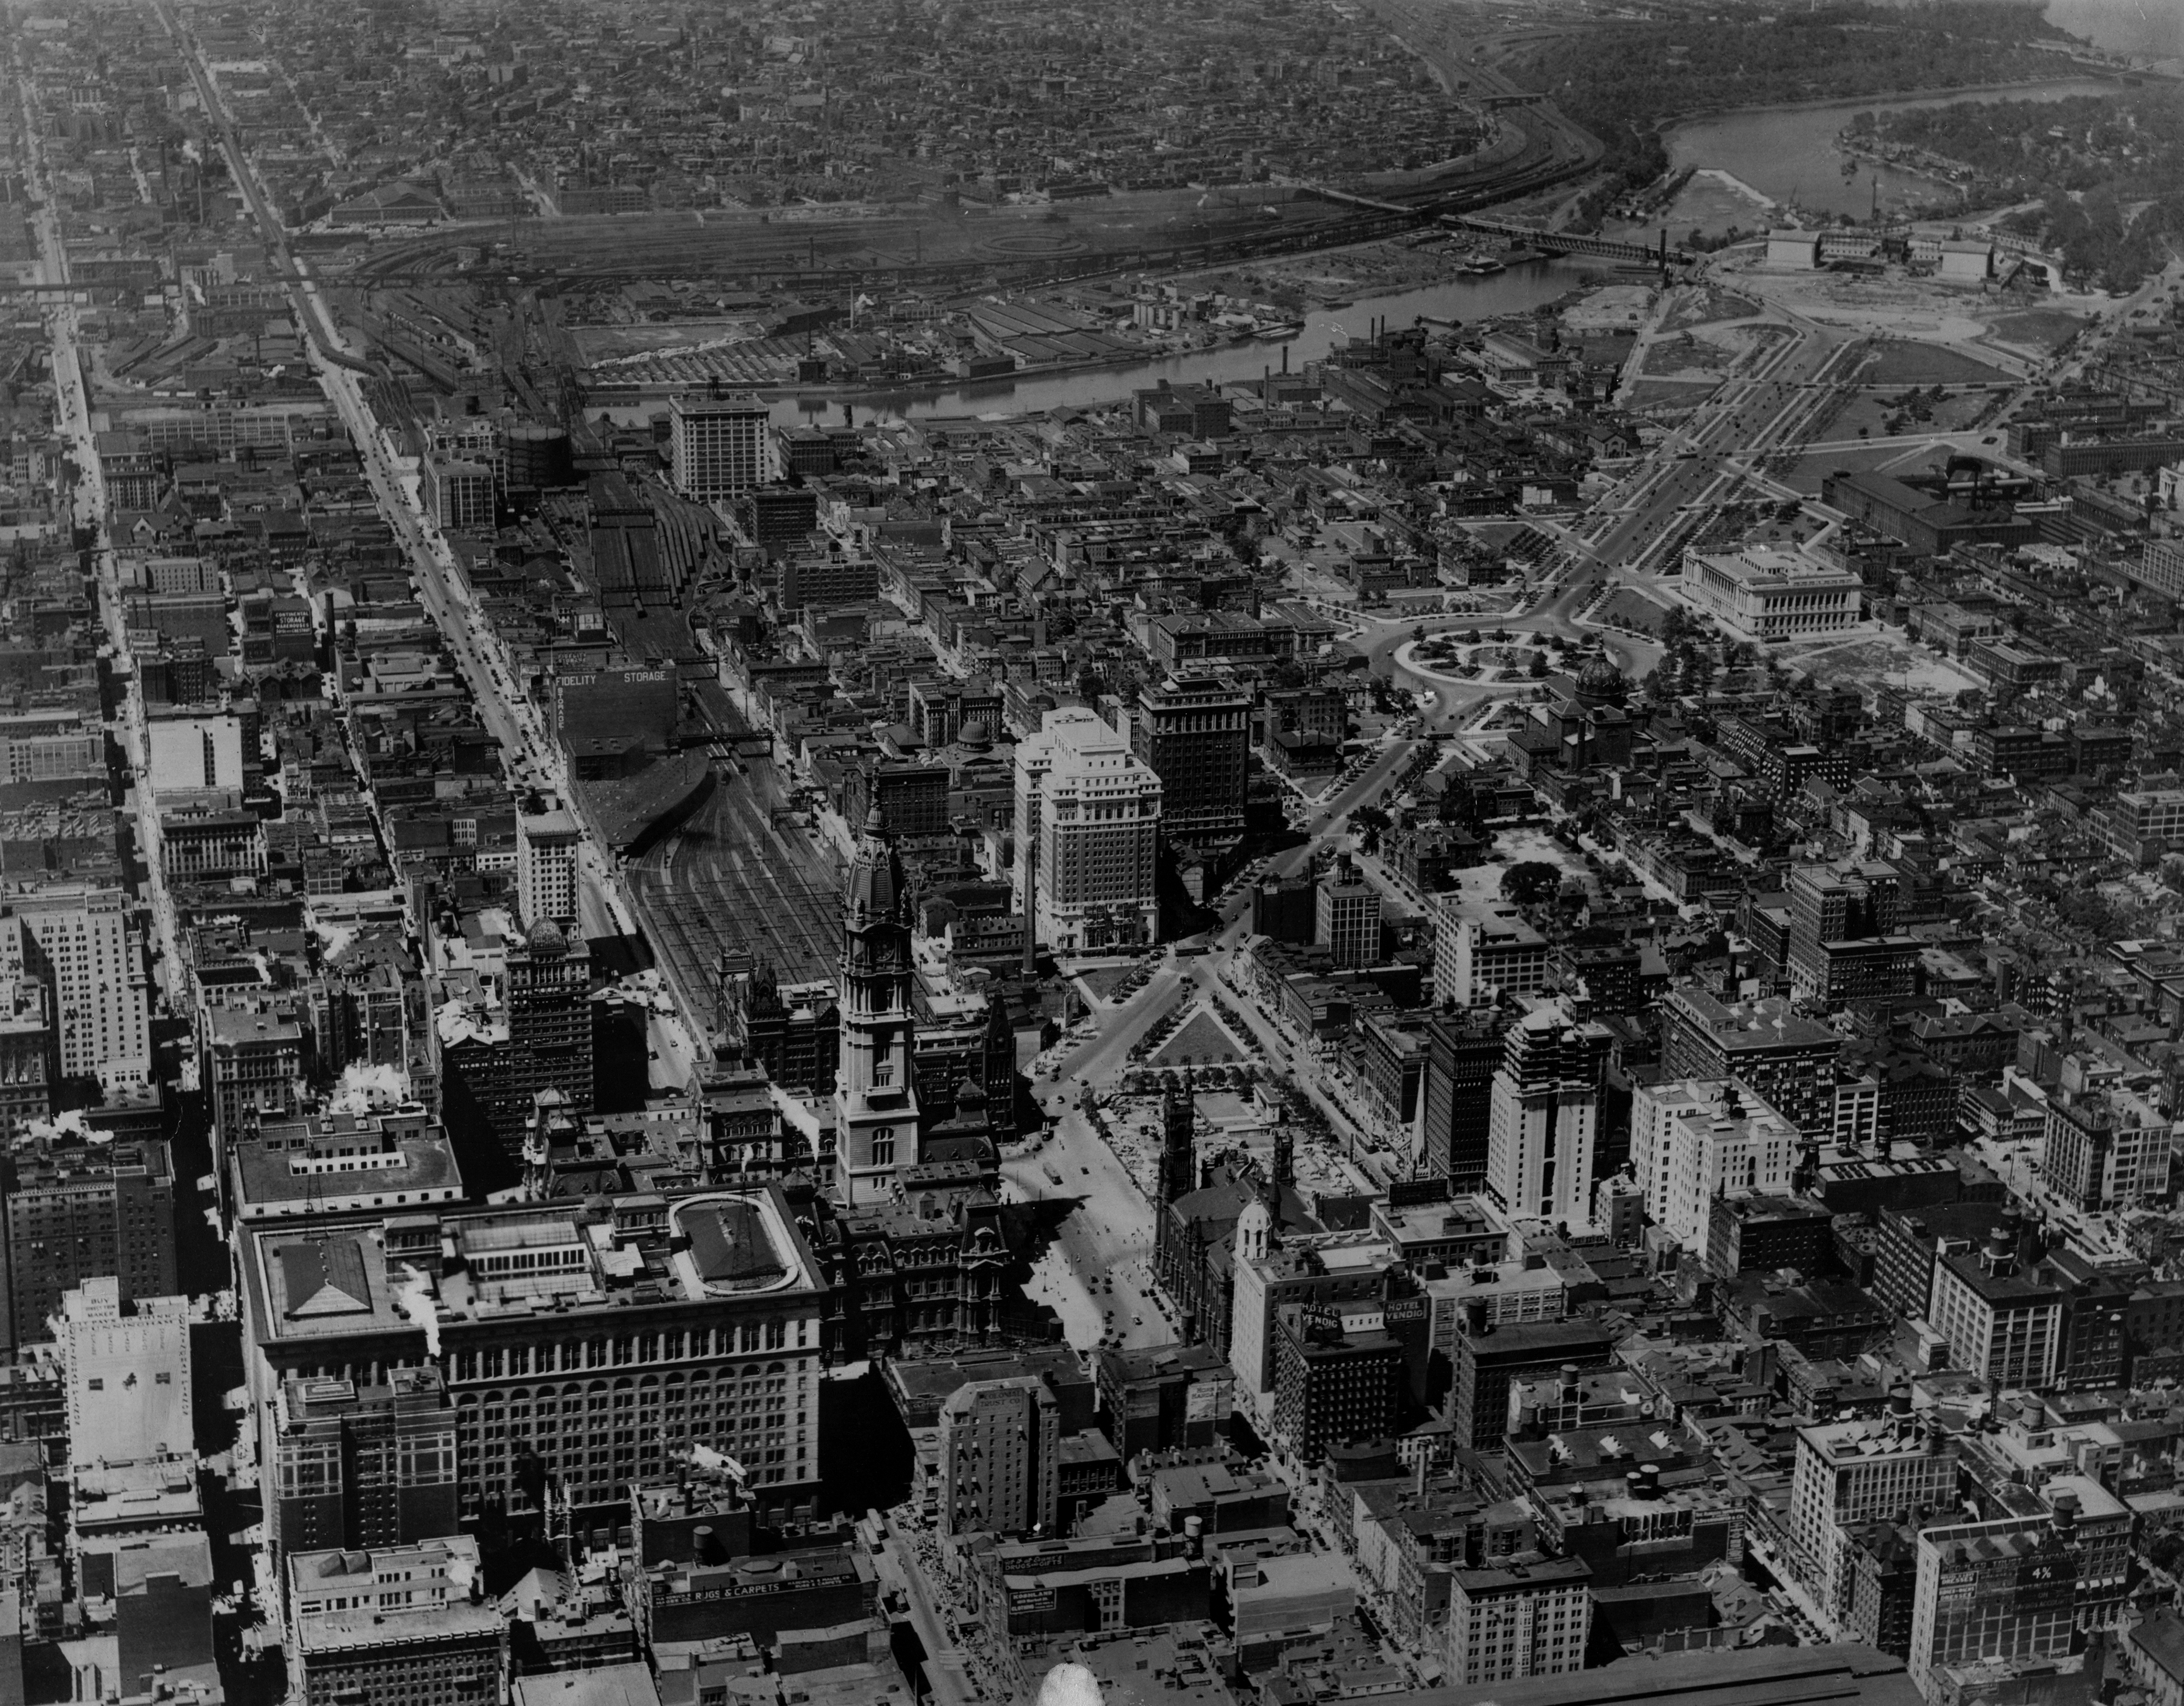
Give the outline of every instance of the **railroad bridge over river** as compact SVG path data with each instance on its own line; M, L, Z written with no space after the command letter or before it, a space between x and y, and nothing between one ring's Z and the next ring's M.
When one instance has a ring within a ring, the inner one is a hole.
M1605 258L1635 265L1663 267L1696 265L1698 256L1669 247L1664 229L1658 247L1566 231L1548 231L1475 215L1443 215L1439 222L1451 228L1497 237L1547 254L1574 254Z

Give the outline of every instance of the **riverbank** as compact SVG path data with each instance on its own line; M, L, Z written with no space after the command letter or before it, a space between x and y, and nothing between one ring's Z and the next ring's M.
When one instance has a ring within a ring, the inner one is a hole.
M2073 61L2070 74L2012 81L1960 86L1934 86L1900 91L1879 92L1856 97L1826 97L1804 101L1695 109L1658 122L1655 132L1665 138L1679 129L1731 118L1840 109L1854 110L1882 106L1980 98L1990 95L2022 98L2025 91L2069 84L2097 82L2122 86L2125 75L2143 76L2148 74L2095 71L2079 68Z
M1159 360L1100 363L1033 374L1022 371L978 380L931 379L916 384L834 387L780 384L766 395L776 421L783 426L812 424L844 404L883 420L1038 415L1054 410L1097 408L1127 404L1134 391L1167 382L1217 384L1258 379L1268 371L1295 371L1329 354L1340 341L1364 336L1375 319L1401 329L1423 318L1469 326L1505 316L1524 316L1613 275L1612 266L1580 258L1530 262L1487 277L1454 277L1422 287L1357 298L1343 308L1317 309L1305 315L1302 331L1283 341L1228 344ZM605 412L626 424L641 424L659 399L626 398L587 400L588 413Z
M1879 116L2000 98L2048 103L2077 97L2114 96L2119 92L2114 81L2058 77L2035 81L1984 84L1876 96L1752 106L1681 116L1663 135L1674 168L1706 171L1731 174L1742 187L1778 206L1801 209L1800 218L1864 220L1877 213L1901 219L1936 200L1936 182L1922 173L1878 161L1845 178L1838 139L1851 114L1867 110ZM1725 196L1696 197L1689 187L1669 218L1717 236L1728 221L1748 229L1750 220L1730 213Z

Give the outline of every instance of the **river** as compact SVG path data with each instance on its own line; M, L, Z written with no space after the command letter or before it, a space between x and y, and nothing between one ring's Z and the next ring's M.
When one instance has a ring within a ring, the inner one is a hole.
M2184 11L2172 0L2049 0L2045 14L2051 23L2110 53L2146 56L2184 66Z
M1710 174L1726 174L1769 200L1823 213L1866 216L1873 208L1876 181L1881 209L1946 201L1954 192L1940 179L1860 163L1857 174L1846 177L1835 138L1857 111L1886 113L1985 100L2054 101L2076 96L2114 94L2117 86L2098 79L2079 78L1936 96L1854 99L1819 105L1740 110L1677 125L1669 132L1669 153L1674 166L1696 168L1698 174L1662 220L1677 237L1695 227L1717 234L1732 222L1748 232L1782 221L1780 214Z
M1164 379L1172 383L1222 382L1257 378L1269 367L1279 372L1285 357L1292 371L1326 355L1336 344L1338 333L1362 338L1376 317L1395 328L1408 327L1420 315L1469 322L1503 315L1523 314L1594 281L1613 276L1606 262L1556 261L1526 263L1490 277L1457 279L1312 312L1297 334L1284 343L1262 342L1226 345L1162 360L1026 379L950 383L946 388L869 393L848 400L858 421L989 415L1022 415L1118 403ZM785 426L840 421L843 399L822 395L783 399L772 405L775 420ZM663 402L613 406L600 411L632 425L666 408Z

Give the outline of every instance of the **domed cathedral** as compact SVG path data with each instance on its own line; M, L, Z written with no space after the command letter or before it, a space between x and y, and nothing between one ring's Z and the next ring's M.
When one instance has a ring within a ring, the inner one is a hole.
M911 915L907 881L898 850L878 808L868 814L845 880L839 982L839 1050L835 1091L837 1118L834 1191L844 1207L895 1197L898 1173L922 1159L918 1107L912 1069L913 1045Z

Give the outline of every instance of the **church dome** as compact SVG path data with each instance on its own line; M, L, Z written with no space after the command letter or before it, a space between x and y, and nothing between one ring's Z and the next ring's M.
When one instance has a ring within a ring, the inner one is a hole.
M1621 700L1629 691L1629 681L1614 665L1604 657L1597 657L1587 662L1578 677L1577 686L1581 697L1602 700Z
M994 744L993 732L988 719L981 716L971 718L964 725L959 736L961 745L977 750L986 750Z

